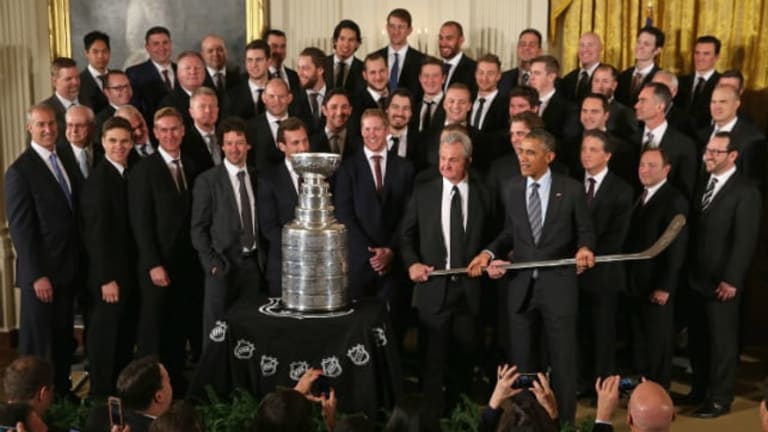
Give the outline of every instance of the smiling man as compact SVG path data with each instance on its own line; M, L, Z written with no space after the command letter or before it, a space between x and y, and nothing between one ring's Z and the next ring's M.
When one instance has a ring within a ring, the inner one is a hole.
M438 37L440 55L444 63L443 69L447 71L445 80L444 89L446 89L453 83L462 83L471 88L473 96L477 91L477 84L475 80L475 70L478 64L461 51L464 41L463 26L456 21L447 21L441 25Z
M560 84L561 90L564 96L574 102L579 103L587 94L591 92L591 83L594 72L601 65L600 60L603 46L600 38L595 32L585 32L579 40L578 49L579 67L570 72L564 76Z
M703 128L709 126L712 119L708 106L714 89L719 82L720 74L716 69L716 64L719 58L722 42L714 36L706 35L697 38L695 43L693 56L694 64L694 73L679 77L679 90L675 100L675 104L693 117L697 128Z
M133 97L132 104L141 111L147 123L152 123L153 116L161 100L176 87L176 64L171 61L172 51L172 44L170 31L164 27L157 26L149 28L145 35L145 48L150 58L145 62L134 65L126 69L126 74L129 78L133 89Z
M65 143L64 135L65 127L65 114L67 109L80 103L78 99L80 88L80 76L75 61L69 58L61 57L54 59L51 65L51 80L54 90L54 94L50 97L41 102L51 108L56 115L57 129L59 132L58 139L60 144Z
M328 89L343 88L352 95L366 87L362 77L363 63L358 58L354 56L361 42L361 33L358 24L351 20L346 19L340 21L333 30L333 53L326 57L324 71L324 78Z
M638 34L635 50L635 62L634 66L622 71L618 78L618 84L615 92L615 96L618 101L628 106L633 106L637 101L638 94L644 85L651 81L655 72L661 69L655 63L655 58L661 53L665 40L665 35L660 29L650 26L646 26L641 29Z

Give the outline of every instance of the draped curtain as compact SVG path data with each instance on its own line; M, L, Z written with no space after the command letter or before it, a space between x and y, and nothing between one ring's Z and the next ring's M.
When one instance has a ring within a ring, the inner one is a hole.
M768 31L760 31L768 22L768 0L550 0L550 37L562 50L561 61L562 71L566 72L578 67L578 40L581 33L594 30L604 42L603 61L614 65L621 70L632 65L634 60L634 48L638 30L645 25L649 4L653 7L650 14L653 24L664 31L666 39L659 61L661 67L681 75L692 72L692 56L696 37L702 35L714 35L722 41L722 48L717 66L720 71L733 68L740 69L745 76L747 89L762 89L768 86Z

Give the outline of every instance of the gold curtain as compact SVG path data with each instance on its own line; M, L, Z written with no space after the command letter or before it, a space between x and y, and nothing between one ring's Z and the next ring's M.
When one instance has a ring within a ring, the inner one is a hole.
M768 22L768 0L550 0L550 38L562 47L562 70L566 72L578 67L577 53L579 36L584 32L593 31L600 35L604 44L603 61L614 65L621 70L632 65L634 60L634 48L638 30L645 24L649 2L652 6L652 23L664 31L666 39L659 61L660 66L678 74L690 73L692 69L692 57L696 36L709 34L718 37L723 43L717 67L720 71L733 68L740 69L745 76L747 88L760 89L768 87L768 31L760 31Z

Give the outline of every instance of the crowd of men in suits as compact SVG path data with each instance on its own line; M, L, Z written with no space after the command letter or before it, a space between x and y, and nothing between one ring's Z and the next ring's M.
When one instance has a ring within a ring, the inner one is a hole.
M598 34L587 32L578 40L580 67L562 76L558 59L542 53L542 36L535 28L522 31L517 42L517 67L502 72L500 58L490 53L473 60L463 51L464 35L460 22L446 21L439 30L439 58L423 54L408 44L413 22L407 9L394 9L386 18L389 45L360 59L355 56L363 35L357 23L344 18L334 29L332 54L310 46L299 53L295 71L285 66L287 35L275 28L245 46L245 73L227 62L226 42L214 34L203 37L199 51L183 51L173 62L170 30L152 26L144 38L149 59L124 71L108 69L110 36L95 30L83 38L88 65L80 72L72 59L58 58L52 63L53 96L27 111L30 145L8 169L5 179L6 210L17 255L17 284L21 289L20 351L53 359L57 390L66 392L73 348L71 334L75 296L87 319L87 349L94 396L112 394L118 372L137 354L159 354L178 396L183 394L187 342L198 355L210 331L233 302L265 292L278 297L281 291L281 228L293 218L301 180L291 166L292 154L309 151L340 153L344 161L332 179L336 216L348 229L351 298L378 297L388 300L397 337L417 321L423 356L422 386L438 416L470 388L472 367L491 354L477 346L481 327L493 327L505 358L527 373L551 368L561 421L573 423L580 384L614 374L619 296L626 296L637 373L669 389L676 309L689 317L694 389L684 402L699 404L697 416L714 417L729 411L737 362L739 307L758 232L765 172L765 137L739 108L745 81L736 68L722 73L714 69L722 45L713 35L696 39L693 74L678 77L654 63L664 44L664 33L652 26L639 30L633 66L621 72L601 60L602 44ZM594 265L595 255L643 250L653 244L677 213L688 216L688 227L660 256L642 263ZM503 263L575 257L578 266L505 271ZM431 276L433 270L469 267L467 275Z

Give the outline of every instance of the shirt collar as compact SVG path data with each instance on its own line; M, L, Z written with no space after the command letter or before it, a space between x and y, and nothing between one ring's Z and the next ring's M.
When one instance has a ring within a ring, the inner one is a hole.
M725 124L722 127L718 127L716 123L714 126L713 133L715 129L720 132L731 132L732 130L735 126L738 120L738 116L735 116L732 120Z
M169 164L173 162L176 158L173 157L160 146L158 146L157 149L166 164ZM181 152L179 152L179 155L177 159L182 160L181 159Z
M222 67L221 69L217 70L209 66L205 66L210 76L213 77L218 73L222 74L222 76L226 77L226 67Z
M534 182L540 184L539 188L540 190L549 186L551 183L552 178L551 171L548 167L544 175ZM534 181L531 177L526 177L526 188L530 187Z
M459 63L463 56L463 52L459 51L453 58L449 59L450 60L443 59L445 63L452 64L450 65L455 66Z
M372 97L374 101L378 103L378 100L384 95L380 92L375 90L368 86L367 85L366 89Z
M47 161L50 157L50 155L55 152L53 152L47 149L41 145L33 141L31 141L30 145L37 154L43 159Z
M667 178L662 179L660 182L653 186L649 187L646 188L648 192L647 193L645 203L647 203L656 192L667 182Z
M661 124L659 124L656 128L651 130L646 125L643 135L643 140L649 131L653 134L653 139L654 143L659 143L662 138L666 132L667 128L668 128L668 124L667 120L663 120Z
M642 69L637 69L637 67L635 67L633 75L639 73L644 77L651 72L651 70L655 67L655 63L651 63L651 64Z
M382 157L381 162L386 163L387 149L388 148L382 149L382 150L378 152L374 152L370 150L367 146L363 146L363 148L367 161L368 159L369 161L372 156L377 155Z
M394 53L398 53L398 57L401 62L405 60L404 59L406 55L409 48L409 44L406 44L398 50L394 51L390 44L390 46L388 46L387 54L388 52L388 57L391 57Z
M101 82L99 78L101 76L105 76L109 71L109 69L106 69L104 73L102 73L97 70L90 64L88 64L87 69L89 72L98 83L102 83Z
M539 100L541 104L545 104L549 102L549 101L555 93L556 91L557 90L553 88L551 91L544 95L540 96Z
M599 61L587 69L581 68L580 71L586 71L588 75L590 78L598 66L599 67L601 63Z
M441 99L442 99L444 95L442 91L441 91L433 97L430 101L430 102L434 102L438 104L439 106ZM427 102L426 98L426 94L425 97L424 102Z
M463 197L466 197L466 193L468 190L468 173L462 180L454 186L458 186L459 190ZM442 178L443 184L443 191L444 195L448 196L452 193L452 189L455 184L452 183L444 177Z
M113 161L106 155L105 154L105 158L112 166L116 167L115 168L119 173L122 176L125 170L125 167Z
M722 185L726 183L728 180L736 171L736 167L735 164L732 168L727 171L718 175L712 174L710 174L710 178L714 177L718 180L718 185Z
M352 65L354 59L354 55L349 57L349 58L342 60L338 55L334 54L333 56L334 60L334 66L338 63L345 63L348 67Z
M239 172L241 171L245 171L247 177L248 175L248 171L245 165L243 167L239 167L231 163L228 159L224 158L224 159L223 163L230 177L236 177Z
M268 111L265 111L265 113L267 120L270 125L274 124L274 122L279 121L285 120L288 116L287 113L280 117L279 118L273 115Z
M476 100L481 98L485 99L485 106L489 106L490 104L498 94L498 88L495 89L484 96L480 96L478 92L478 96Z
M77 97L73 100L69 100L61 96L58 92L53 92L56 97L64 107L66 111L72 104L80 105L79 104Z
M714 68L712 69L707 71L701 72L696 71L696 76L694 82L694 87L699 77L703 77L705 81L705 82L709 80L716 70Z
M589 177L594 179L596 184L595 183L596 189L602 183L604 179L608 172L608 169L607 164L600 172L593 176L586 172L585 173L584 182L588 187L588 181Z

